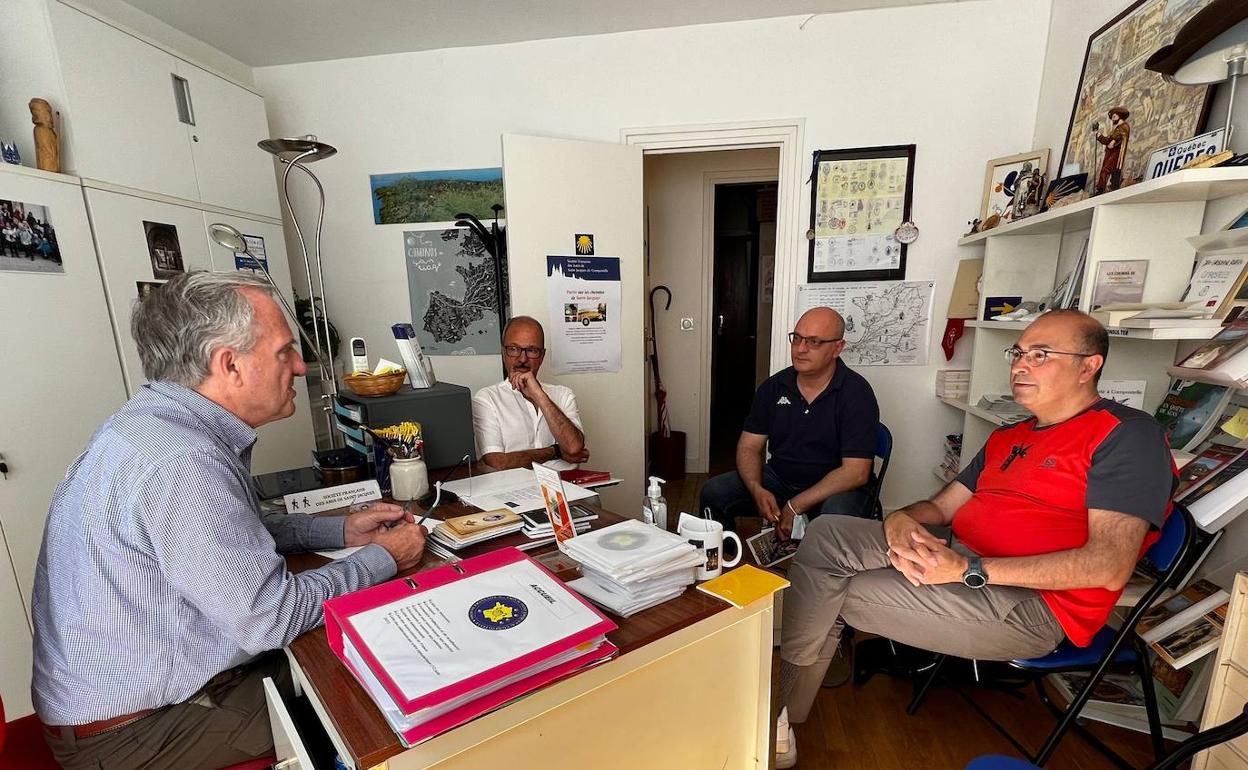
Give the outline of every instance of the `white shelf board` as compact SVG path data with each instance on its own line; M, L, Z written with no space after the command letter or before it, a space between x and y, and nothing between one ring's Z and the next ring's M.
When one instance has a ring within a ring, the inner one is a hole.
M1032 235L1069 232L1090 227L1094 208L1107 205L1207 201L1248 192L1248 168L1215 168L1178 171L1161 177L1097 196L961 238L957 243L962 246L975 244L994 236Z
M1120 338L1151 340L1199 340L1212 338L1222 327L1168 327L1147 329L1118 327L1106 327L1111 339ZM1031 322L993 321L967 321L965 327L1016 331L1021 333Z
M966 400L941 397L938 397L940 401L946 404L978 418L999 426L1009 424L1002 417L987 410L972 405Z
M1226 250L1241 250L1248 247L1248 228L1239 228L1241 229L1216 231L1188 237L1187 241L1199 252L1203 253Z

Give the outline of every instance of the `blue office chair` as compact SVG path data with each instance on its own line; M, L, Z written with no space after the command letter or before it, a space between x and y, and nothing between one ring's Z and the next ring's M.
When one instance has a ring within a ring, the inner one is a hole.
M871 503L872 507L868 517L879 520L883 519L883 509L880 497L885 476L888 468L893 446L893 439L888 427L881 422L878 426L877 433L877 443L874 455L881 460L879 468L875 473L874 486Z
M1145 770L1172 770L1198 752L1231 740L1248 733L1248 703L1246 703L1241 714L1221 724L1195 734L1178 745L1175 750L1161 759L1148 766ZM967 765L966 770L1038 770L1036 765L1021 759L1000 755L986 755L975 759Z
M1155 759L1160 759L1164 751L1160 719L1145 646L1133 629L1167 587L1174 587L1194 535L1195 523L1187 509L1174 503L1173 508L1162 529L1160 537L1143 555L1158 575L1157 579L1130 611L1118 629L1107 626L1101 629L1088 647L1077 647L1065 640L1054 652L1041 658L1012 660L1009 665L1033 680L1039 697L1059 720L1038 752L1034 755L968 695L955 686L955 691L1031 762L1041 767L1048 761L1066 732L1072 728L1119 767L1134 770L1124 759L1075 721L1096 687L1110 668L1132 669L1141 679ZM1090 672L1090 676L1065 710L1059 709L1047 695L1043 684L1046 674L1066 672ZM906 710L911 716L917 712L948 656L940 655Z

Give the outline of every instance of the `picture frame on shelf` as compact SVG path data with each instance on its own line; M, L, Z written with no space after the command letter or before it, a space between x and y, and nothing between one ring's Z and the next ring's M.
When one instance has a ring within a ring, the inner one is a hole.
M1210 86L1196 87L1167 82L1160 74L1144 69L1144 61L1161 46L1171 43L1175 31L1209 4L1210 0L1137 0L1089 36L1060 162L1062 167L1074 162L1093 174L1101 167L1103 152L1092 127L1097 123L1104 131L1110 109L1124 107L1134 114L1121 172L1123 186L1145 175L1147 160L1155 150L1195 136L1208 118Z
M808 267L808 282L824 282L905 279L907 244L898 240L895 234L902 223L911 222L916 144L817 151L813 152Z
M1044 197L1041 213L1069 202L1076 202L1070 199L1086 191L1087 186L1088 174L1085 172L1056 178L1050 181Z
M1003 223L1013 220L1013 205L1021 181L1029 179L1037 169L1042 176L1048 165L1050 150L1046 148L993 159L987 162L980 209L980 220L987 220L996 214Z

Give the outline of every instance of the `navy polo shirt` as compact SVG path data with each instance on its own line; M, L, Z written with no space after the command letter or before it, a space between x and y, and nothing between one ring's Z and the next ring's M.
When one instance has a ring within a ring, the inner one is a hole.
M872 388L863 377L838 359L832 380L812 402L807 403L797 385L797 371L791 366L768 378L759 388L744 426L746 432L767 436L771 456L767 465L787 483L801 489L807 488L841 465L843 458L874 458L879 420L879 409Z

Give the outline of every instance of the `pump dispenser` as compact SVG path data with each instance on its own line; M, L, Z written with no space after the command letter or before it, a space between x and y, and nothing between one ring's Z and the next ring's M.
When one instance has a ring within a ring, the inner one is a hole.
M667 530L667 503L662 494L660 483L666 483L664 479L654 476L650 476L646 496L643 501L643 517L645 522L664 530Z

